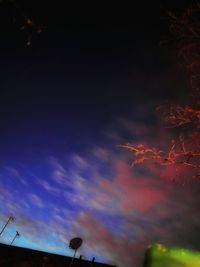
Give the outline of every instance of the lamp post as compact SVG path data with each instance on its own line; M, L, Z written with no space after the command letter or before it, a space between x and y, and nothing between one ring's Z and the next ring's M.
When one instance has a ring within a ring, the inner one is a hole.
M20 236L20 234L17 230L16 233L10 244L11 246L13 244L16 238Z
M16 219L12 216L10 216L2 229L0 233L0 237L9 223L10 222L15 220Z
M73 262L78 248L82 245L83 240L81 238L77 237L72 239L71 240L69 244L69 247L75 251L74 254L73 258L71 260L69 267L72 267Z

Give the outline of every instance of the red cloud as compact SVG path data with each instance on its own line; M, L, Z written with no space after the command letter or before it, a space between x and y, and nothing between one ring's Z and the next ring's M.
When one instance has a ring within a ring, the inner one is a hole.
M151 174L147 177L134 174L133 173L129 165L122 161L117 161L116 166L116 177L112 180L104 180L100 181L101 188L105 191L110 195L110 199L115 197L118 202L118 207L121 212L125 213L135 210L133 211L145 212L158 203L165 200L168 194L168 190L165 191L157 186L155 186L155 182L152 178Z
M141 240L133 241L126 238L128 237L121 234L111 233L105 226L90 213L81 213L79 220L75 223L81 233L83 239L91 251L98 253L99 255L103 255L109 259L114 264L126 266L132 266L133 262L138 264L142 262L143 258L143 253L140 252L142 251L144 252L148 244L148 240Z

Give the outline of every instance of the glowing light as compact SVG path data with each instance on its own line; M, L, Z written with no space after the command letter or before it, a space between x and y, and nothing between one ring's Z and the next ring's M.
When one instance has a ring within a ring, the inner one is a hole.
M150 246L149 246L146 252L145 259L145 267L157 267L172 266L193 267L199 267L200 265L200 252L197 252L190 250L178 248L170 248L160 244L154 244Z

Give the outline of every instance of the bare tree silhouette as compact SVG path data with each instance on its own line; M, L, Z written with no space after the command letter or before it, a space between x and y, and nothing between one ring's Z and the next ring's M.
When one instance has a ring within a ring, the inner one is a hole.
M172 165L192 169L193 177L200 179L200 98L200 5L196 4L195 6L186 10L183 15L177 16L170 12L167 13L169 21L169 28L172 38L171 40L175 41L177 51L177 55L182 66L188 75L190 86L190 91L188 95L189 104L184 105L180 104L160 105L157 109L161 115L162 120L165 122L167 128L170 128L172 132L175 128L175 138L172 139L168 149L164 150L156 147L146 146L142 144L129 144L131 143L122 144L121 147L132 152L133 158L131 166L135 166L150 161L156 162L162 165Z

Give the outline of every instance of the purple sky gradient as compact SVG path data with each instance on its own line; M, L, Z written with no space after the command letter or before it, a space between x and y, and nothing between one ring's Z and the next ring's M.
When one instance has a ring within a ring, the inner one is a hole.
M192 173L180 171L176 175L174 169L149 163L130 169L131 154L118 146L129 141L133 144L145 144L163 149L170 144L173 133L166 129L155 107L166 102L183 102L187 97L187 78L178 65L175 48L158 45L167 33L167 22L163 14L165 8L181 12L189 2L172 1L163 5L149 4L145 7L139 4L132 10L128 7L101 7L97 10L93 7L68 7L49 1L48 11L45 4L38 6L32 0L29 7L23 0L18 2L28 16L46 25L46 30L39 36L32 32L32 45L28 49L24 44L24 35L9 20L10 16L16 16L16 24L23 20L20 14L6 3L0 3L9 16L0 16L4 26L1 44L1 78L0 119L1 125L0 140L0 227L2 227L11 213L17 219L10 224L0 238L3 243L10 243L17 229L22 236L14 241L16 245L73 256L73 252L68 248L69 240L77 235L83 237L83 244L78 253L89 259L95 256L97 260L125 267L142 265L145 250L149 244L156 242L200 250L199 182L194 180L185 186L172 182L173 176L188 177Z

